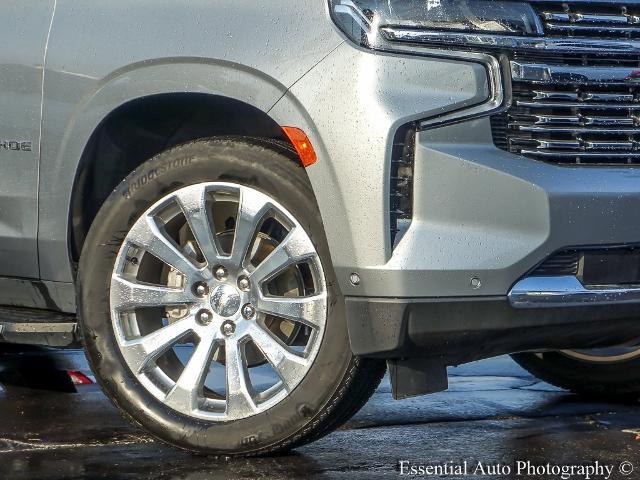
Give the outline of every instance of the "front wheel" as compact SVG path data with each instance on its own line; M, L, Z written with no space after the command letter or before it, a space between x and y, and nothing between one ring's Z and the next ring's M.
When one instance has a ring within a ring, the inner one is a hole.
M270 142L213 138L174 148L147 162L124 180L103 206L93 224L82 253L79 272L80 321L89 362L107 395L126 415L162 441L187 450L224 455L257 455L285 450L327 434L355 413L374 391L384 371L383 363L355 358L349 348L343 302L337 289L323 228L312 191L305 174L286 147Z
M521 366L535 376L546 382L579 394L614 398L637 397L640 393L640 347L622 347L617 347L586 350L570 350L535 353L527 352L512 355L513 359Z

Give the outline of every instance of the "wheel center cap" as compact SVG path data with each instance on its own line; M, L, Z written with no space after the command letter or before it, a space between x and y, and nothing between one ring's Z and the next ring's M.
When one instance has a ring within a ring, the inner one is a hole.
M229 317L235 314L240 309L241 298L239 292L233 286L224 284L215 288L212 293L210 299L213 310L222 317Z

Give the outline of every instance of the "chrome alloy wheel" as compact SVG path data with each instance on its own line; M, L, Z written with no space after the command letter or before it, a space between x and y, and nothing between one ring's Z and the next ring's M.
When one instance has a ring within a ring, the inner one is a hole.
M184 187L164 197L145 212L128 232L118 253L111 280L110 303L112 325L124 361L143 386L155 397L169 407L187 416L214 421L226 421L246 418L266 410L286 398L308 372L318 352L323 337L327 313L327 291L321 262L313 243L299 222L278 202L255 189L234 184L215 182ZM256 380L251 371L266 365L276 375L271 382Z

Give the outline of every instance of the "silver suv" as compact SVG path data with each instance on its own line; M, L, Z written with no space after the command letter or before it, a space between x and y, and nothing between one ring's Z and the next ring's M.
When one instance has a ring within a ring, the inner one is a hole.
M278 452L312 441L338 427L366 402L388 367L396 399L446 389L448 366L517 351L516 360L543 379L578 392L628 396L640 392L640 249L640 5L638 1L363 0L177 1L3 0L1 29L0 192L0 331L3 341L68 346L82 342L91 365L106 394L126 416L158 438L179 448L221 455L254 455Z

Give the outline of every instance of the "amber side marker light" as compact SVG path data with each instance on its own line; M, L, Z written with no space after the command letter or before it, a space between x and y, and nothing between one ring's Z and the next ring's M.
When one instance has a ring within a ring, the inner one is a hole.
M317 156L309 139L305 132L298 128L294 127L281 127L293 145L299 156L304 167L307 167L317 162Z

